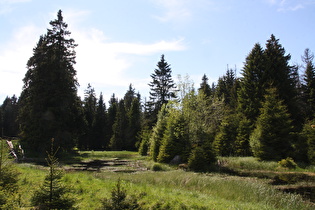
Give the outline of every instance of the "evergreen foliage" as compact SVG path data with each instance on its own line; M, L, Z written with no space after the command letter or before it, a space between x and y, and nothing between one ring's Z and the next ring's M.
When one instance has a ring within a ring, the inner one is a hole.
M1 136L4 137L4 136L9 137L14 137L18 136L19 131L19 127L17 121L16 121L18 114L18 103L17 98L14 94L11 98L7 96L0 108L0 113L1 113L0 117L1 123Z
M18 173L9 157L8 158L9 151L6 144L5 140L0 139L0 209L17 209L17 205L14 201L14 195L17 193L18 189Z
M310 51L309 49L305 49L304 54L302 57L302 61L304 62L304 68L303 83L302 87L303 93L303 97L306 109L306 115L310 120L314 118L315 110L315 68L313 62L314 56Z
M190 152L191 146L187 130L188 126L187 122L185 120L184 115L180 111L173 107L169 112L169 117L167 118L166 127L162 140L159 152L157 159L158 162L169 163L176 155L180 156L183 162L187 161Z
M166 127L168 115L168 111L166 107L166 105L163 105L159 113L158 114L158 119L156 125L153 127L151 136L150 137L149 142L150 146L149 151L150 157L155 161L156 161L160 151L160 147L162 143L162 141Z
M111 150L121 150L125 149L125 141L127 125L127 116L126 116L124 100L122 98L119 102L117 111L115 121L113 125L113 135L110 140L110 146Z
M102 202L102 209L105 210L131 210L140 209L140 205L137 202L137 198L136 200L135 196L131 196L127 195L127 191L122 187L120 178L119 178L115 187L115 188L112 189L111 194L111 198L109 199L104 199Z
M106 106L104 102L102 93L100 93L100 96L97 104L95 120L94 127L94 143L93 141L92 149L96 150L107 149L109 143L108 140L108 117L106 109Z
M43 185L35 192L32 198L32 204L40 209L74 209L75 200L69 195L70 191L70 188L66 186L62 183L62 171L58 169L58 159L56 158L56 154L58 151L58 149L54 151L54 139L51 139L51 148L50 152L47 152L47 156L46 160L49 168L49 172L45 178Z
M47 148L46 142L54 136L56 143L64 150L71 150L75 145L81 126L80 100L77 95L77 91L78 83L76 79L76 71L74 68L76 54L74 50L76 46L73 39L69 37L71 33L67 29L67 25L63 20L62 13L60 9L57 15L57 19L50 22L51 29L48 29L46 34L41 36L36 46L33 51L33 56L27 61L27 71L23 80L24 84L19 103L19 119L21 131L22 142L27 151L44 152Z
M275 88L267 89L267 93L265 96L265 100L262 106L261 113L257 120L256 127L253 132L250 138L250 143L254 156L259 158L262 160L280 160L287 157L291 150L291 143L292 137L290 132L292 131L292 122L289 114L286 107L283 102L279 97Z
M188 167L190 170L197 171L205 171L209 170L210 166L213 164L215 159L213 158L210 162L207 158L207 151L205 151L202 147L198 146L193 149L188 159Z
M238 104L240 112L244 114L244 115L251 123L255 122L259 114L259 110L263 101L263 97L265 93L265 89L263 87L263 83L265 68L265 57L264 52L261 46L257 43L247 57L244 66L242 73L242 76L240 84L240 88L238 92Z
M169 101L176 98L175 90L176 86L173 80L171 75L172 71L169 64L168 64L164 58L164 55L161 55L161 60L158 62L157 67L151 75L152 80L149 84L150 88L150 93L149 91L150 97L150 101L147 102L148 110L150 110L149 117L149 121L150 121L149 125L151 125L151 126L156 123L157 119L157 115L163 104L167 104L168 102Z
M205 73L202 78L202 83L200 85L200 89L199 87L198 91L203 93L206 97L210 97L212 94L212 90L209 84L208 83L208 79Z

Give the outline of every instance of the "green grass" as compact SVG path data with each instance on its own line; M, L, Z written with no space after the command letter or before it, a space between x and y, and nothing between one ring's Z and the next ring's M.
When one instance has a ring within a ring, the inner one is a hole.
M117 173L109 171L99 172L65 172L63 179L66 184L72 187L73 193L77 200L76 207L79 209L97 209L101 207L101 200L105 198L109 198L111 191L120 176L123 187L127 190L127 194L132 194L136 196L141 206L145 209L313 209L314 207L307 204L298 195L282 193L266 183L266 181L255 178L232 176L224 174L212 173L200 173L186 172L162 165L166 170L154 172L150 171L131 173ZM31 209L29 200L36 187L40 186L47 171L46 167L29 164L18 164L20 171L20 200L21 206L25 209ZM142 158L137 153L131 152L96 152L80 152L80 159L88 160L91 159L101 159L116 158L138 160ZM234 164L234 167L239 167L258 170L276 170L273 163L265 163L259 162L252 158L230 158L226 164ZM153 163L144 159L143 161L149 165Z

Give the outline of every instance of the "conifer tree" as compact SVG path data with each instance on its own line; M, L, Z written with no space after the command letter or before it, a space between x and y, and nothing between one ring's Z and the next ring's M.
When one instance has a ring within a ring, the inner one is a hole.
M0 108L1 115L2 115L0 119L1 121L1 123L2 135L8 137L14 137L18 136L19 131L19 127L17 121L16 121L18 114L18 103L17 99L15 95L11 96L13 97L6 97L6 98Z
M126 135L127 121L127 116L126 116L124 100L122 98L119 102L117 111L115 121L113 125L113 134L110 140L110 146L111 150L125 150L126 148L125 139Z
M150 93L150 101L148 101L147 106L149 106L148 110L153 110L150 114L150 119L151 123L149 123L151 126L156 123L157 119L157 115L163 104L167 104L169 100L176 99L175 90L176 87L171 74L172 72L170 66L166 61L164 58L164 55L162 55L160 60L157 65L157 68L151 76L152 80L149 84L149 85L151 89L149 93Z
M210 97L212 94L212 90L209 84L208 83L208 79L205 73L202 78L202 83L200 85L200 89L199 87L198 91L201 92L201 90L206 97Z
M310 120L314 118L315 116L315 68L313 62L314 56L310 51L309 49L305 49L304 54L302 57L302 61L304 62L304 68L303 87L302 85L303 91L303 96L304 102L306 105L306 115Z
M98 102L96 111L95 122L93 127L94 133L94 142L92 148L92 149L96 150L105 149L107 148L109 143L107 139L108 133L108 120L107 115L106 106L104 102L102 93L100 93L100 96Z
M279 39L276 39L273 33L268 41L267 39L266 48L264 52L266 62L265 67L265 71L263 81L263 86L265 89L272 88L276 88L278 92L280 98L287 107L288 111L293 119L296 121L299 119L299 108L296 100L297 94L296 89L297 83L296 85L295 69L288 64L291 58L290 54L286 55L285 50L279 42Z
M167 119L166 129L163 136L157 160L159 162L169 163L174 157L178 155L181 157L181 161L186 162L188 159L191 150L191 146L187 130L187 123L185 119L183 114L178 110L176 108L172 108L169 112L169 116Z
M250 144L254 156L259 158L262 160L280 160L289 156L290 156L292 139L290 132L292 132L292 122L289 114L286 107L283 102L278 95L276 88L272 88L267 90L267 94L265 96L265 100L262 106L261 113L257 120L256 127L253 132L250 138Z
M232 108L236 107L237 101L237 96L238 82L235 75L234 71L232 69L228 69L223 77L221 77L218 79L218 83L216 89L216 95L219 99L224 100L224 103L230 107Z
M86 90L85 89L85 94L83 103L84 123L84 129L83 134L80 138L79 144L79 148L84 150L93 149L94 145L95 136L94 135L94 124L96 115L97 101L94 88L89 84L88 85L88 86Z
M46 142L53 137L55 138L55 144L60 145L62 150L70 150L74 147L81 128L81 119L80 100L77 94L78 83L76 79L76 71L74 67L76 55L74 49L77 45L75 44L73 39L69 37L71 33L67 30L67 25L63 20L62 11L58 10L57 19L50 22L51 29L48 29L46 34L41 36L36 46L33 51L33 56L27 61L27 71L23 80L24 84L19 103L19 119L21 130L22 142L27 151L42 152L48 149Z
M116 117L118 109L118 100L115 96L115 94L113 94L109 101L108 116L108 128L107 141L110 142L110 140L113 135L113 126L115 122ZM109 147L109 144L108 145Z
M141 130L141 106L140 102L138 98L133 98L130 109L129 110L127 114L128 122L126 123L128 123L126 131L126 149L128 150L135 151L136 149L137 136L138 134Z
M240 84L240 88L238 92L238 107L241 113L243 113L245 117L254 124L259 114L259 110L263 101L265 90L263 87L263 77L265 70L265 59L264 52L261 46L257 43L251 51L249 55L247 56L242 73L242 76Z
M70 195L70 188L64 185L61 180L62 176L62 171L58 167L58 159L56 158L56 154L59 150L54 150L54 139L51 139L51 148L50 152L47 152L47 156L46 160L49 168L49 172L45 178L43 185L35 192L32 198L32 204L40 209L74 209L73 206L75 201Z

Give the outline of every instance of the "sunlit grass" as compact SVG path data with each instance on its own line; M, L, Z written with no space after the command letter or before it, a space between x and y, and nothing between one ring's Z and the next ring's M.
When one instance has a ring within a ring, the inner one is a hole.
M296 195L286 194L277 191L271 187L256 179L250 178L245 178L216 174L201 174L177 170L154 172L151 171L132 173L98 172L66 172L63 179L67 185L71 186L77 200L76 208L81 209L97 209L101 207L101 200L106 197L108 198L119 177L123 180L122 185L127 191L127 193L136 195L141 205L144 209L277 209L311 209L304 204L300 197ZM21 188L29 192L22 196L24 206L30 207L28 201L35 188L40 185L47 171L40 167L29 165L20 165L21 177Z

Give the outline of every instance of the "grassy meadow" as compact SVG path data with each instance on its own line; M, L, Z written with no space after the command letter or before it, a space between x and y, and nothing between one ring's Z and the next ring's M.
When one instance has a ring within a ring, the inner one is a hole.
M128 195L132 195L136 197L142 209L176 209L180 210L185 209L314 209L315 207L311 202L302 199L302 196L292 193L285 193L270 184L273 177L259 178L250 175L244 176L237 175L237 172L251 171L272 172L282 171L276 162L259 162L253 158L221 158L219 159L222 164L222 171L218 170L211 173L196 173L183 171L171 166L160 164L160 171L155 171L149 170L156 164L133 152L90 152L80 152L77 157L60 160L64 173L63 180L66 185L70 186L72 190L71 194L76 200L76 209L100 209L102 205L101 201L105 198L109 198L113 189L119 178L122 180L122 187L126 189ZM44 177L47 173L48 168L44 166L31 163L21 163L17 165L19 172L20 192L19 197L21 209L31 209L30 200L32 194L36 188L42 184ZM97 161L103 164L101 167L87 164ZM229 170L234 172L234 174L224 172ZM307 169L298 169L300 170L307 172Z

